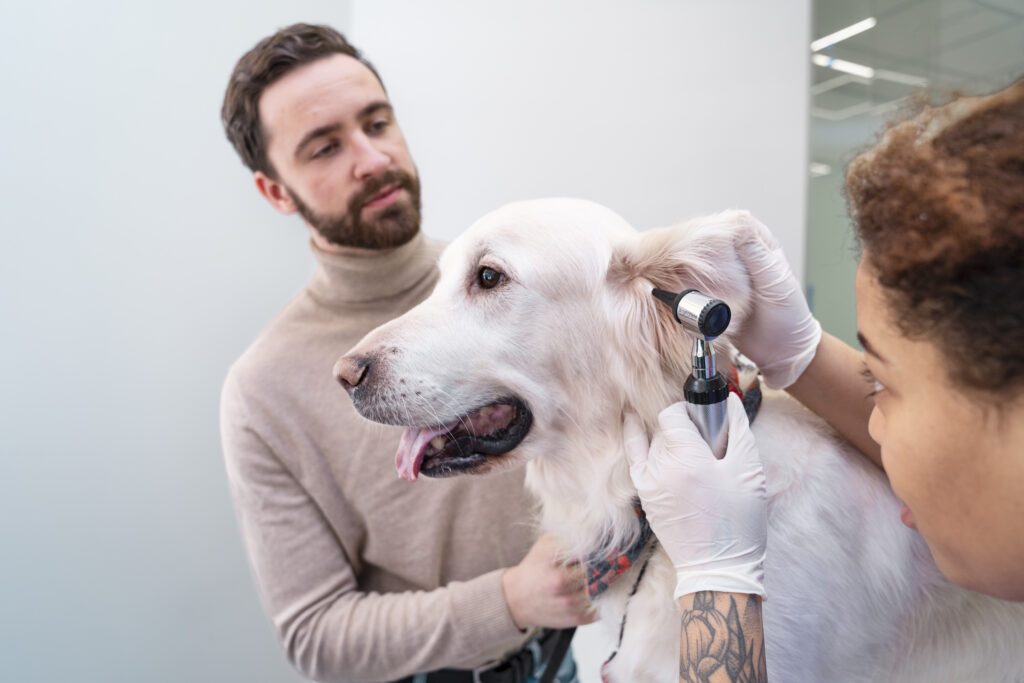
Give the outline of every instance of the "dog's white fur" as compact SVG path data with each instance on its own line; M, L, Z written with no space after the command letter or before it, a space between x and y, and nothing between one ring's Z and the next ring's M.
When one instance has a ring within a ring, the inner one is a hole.
M422 426L442 424L503 396L516 395L530 407L535 421L525 441L511 453L489 460L488 467L528 465L527 484L542 503L540 526L563 540L566 558L582 559L603 549L626 547L637 533L633 488L622 446L621 419L624 411L638 412L650 431L661 408L681 398L692 341L650 295L652 285L672 291L693 287L729 302L733 312L732 330L740 329L753 311L750 284L733 245L754 235L755 223L747 213L731 211L640 234L612 212L589 201L554 199L514 203L485 216L448 247L440 260L441 278L433 294L415 309L369 334L350 354L375 358L373 386L355 401L361 414L385 423ZM773 681L1024 681L1024 607L955 588L939 574L922 539L899 523L899 507L882 473L785 394L768 391L753 428L765 466L770 501L764 621L769 678ZM658 549L636 594L630 599L623 644L609 671L615 682L677 681L681 615L673 599L674 572L666 555ZM635 566L597 600L602 620L616 633L637 570ZM476 276L483 265L507 276L497 288L481 289Z

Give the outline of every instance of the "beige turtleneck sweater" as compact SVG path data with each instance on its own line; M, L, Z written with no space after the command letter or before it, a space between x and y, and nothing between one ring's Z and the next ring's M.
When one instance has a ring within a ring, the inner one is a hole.
M332 364L370 330L410 309L428 295L437 280L436 259L442 246L419 235L405 246L365 256L340 256L312 248L320 266L306 289L292 301L230 369L222 393L221 428L229 482L259 592L290 660L306 677L331 681L387 681L443 667L471 668L518 648L525 638L512 621L501 588L501 569L518 563L535 537L522 471L408 483L397 478L394 457L401 429L372 424L360 417L332 373Z

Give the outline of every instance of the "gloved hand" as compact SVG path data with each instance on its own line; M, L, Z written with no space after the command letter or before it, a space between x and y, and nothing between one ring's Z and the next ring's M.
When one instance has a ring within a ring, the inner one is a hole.
M738 236L736 244L737 254L746 267L750 278L753 292L753 303L750 316L741 328L735 331L731 338L737 349L757 364L769 388L783 389L794 383L813 359L822 334L821 326L812 315L800 285L775 237L762 223L751 218L754 224Z
M726 455L717 461L688 416L684 402L673 404L661 412L658 418L659 426L650 445L643 426L636 415L627 414L624 421L624 442L630 464L630 473L653 531L673 562L677 575L676 598L703 590L765 595L763 566L765 554L767 526L767 506L765 478L757 447L741 402L735 395L730 394L727 405L729 434Z

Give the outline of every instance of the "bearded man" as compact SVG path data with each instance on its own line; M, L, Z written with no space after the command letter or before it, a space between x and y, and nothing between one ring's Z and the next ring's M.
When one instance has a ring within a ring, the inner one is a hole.
M533 537L522 469L483 477L422 480L412 485L397 478L393 462L401 431L372 424L359 417L331 372L335 360L373 328L406 312L429 295L438 277L435 262L442 246L420 233L420 184L415 167L378 73L343 36L329 27L295 24L261 41L237 62L226 92L221 116L227 136L253 175L258 192L279 212L299 214L307 227L318 268L308 286L280 313L230 369L221 398L221 430L230 486L260 596L290 661L302 674L317 680L442 682L536 681L554 647L554 629L592 621L581 567L558 563L551 539ZM572 657L567 657L557 679L565 683L576 679Z

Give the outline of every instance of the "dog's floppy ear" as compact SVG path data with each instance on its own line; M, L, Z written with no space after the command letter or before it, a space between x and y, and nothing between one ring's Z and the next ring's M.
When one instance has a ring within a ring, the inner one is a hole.
M669 308L651 295L652 287L674 292L692 288L726 302L733 312L729 330L739 329L750 311L751 289L747 271L737 254L735 245L757 231L757 221L746 211L728 211L706 217L693 219L674 226L646 231L615 245L609 266L608 279L612 295L609 304L617 310L610 311L610 319L618 322L614 333L629 359L625 372L627 386L638 387L652 395L632 398L636 410L644 412L638 401L664 407L667 403L680 398L671 385L681 382L687 372L692 339L675 320ZM728 341L728 331L722 337Z

